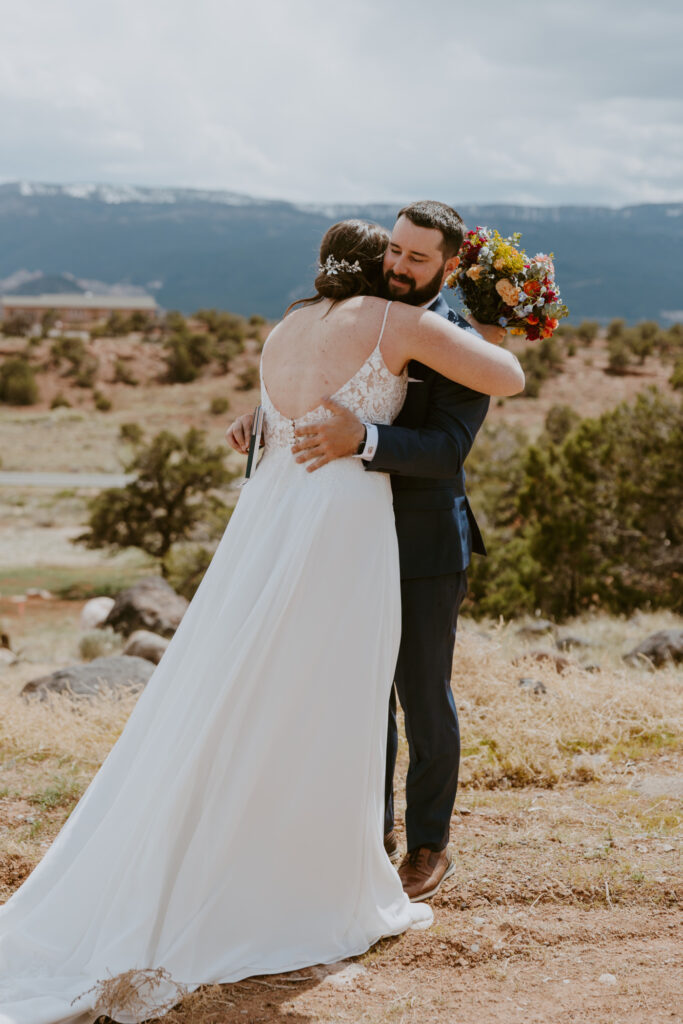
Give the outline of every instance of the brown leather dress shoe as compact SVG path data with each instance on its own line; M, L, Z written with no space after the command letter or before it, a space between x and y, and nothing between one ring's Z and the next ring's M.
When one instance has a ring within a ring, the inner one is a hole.
M398 838L393 828L390 832L384 834L384 848L390 860L394 864L398 862L400 857Z
M433 851L426 847L418 847L405 855L398 869L403 888L412 903L427 899L435 894L444 880L454 872L455 864L447 849L440 851Z

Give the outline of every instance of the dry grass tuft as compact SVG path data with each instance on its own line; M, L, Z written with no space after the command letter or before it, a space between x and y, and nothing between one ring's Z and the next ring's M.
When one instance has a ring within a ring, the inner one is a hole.
M93 770L99 767L120 734L135 704L138 693L125 691L102 691L93 697L71 697L65 694L47 694L44 701L26 700L20 696L18 690L2 688L0 692L0 756L5 765L10 761L16 763L35 763L48 760L77 769Z
M104 980L100 980L93 986L73 999L71 1004L94 991L96 999L94 1008L99 1012L111 1016L125 1012L134 1014L141 1020L152 1014L164 1014L188 994L187 986L174 981L166 969L133 969Z
M551 662L523 656L513 665L513 631L507 626L485 633L469 625L456 647L453 687L460 715L463 740L462 780L466 785L480 787L554 786L561 782L583 782L600 777L603 766L651 756L665 749L680 750L683 733L683 692L681 671L672 665L654 674L646 668L629 668L617 659L597 672L588 672L573 658L560 676ZM536 694L519 686L519 677L529 677L543 683L547 693Z

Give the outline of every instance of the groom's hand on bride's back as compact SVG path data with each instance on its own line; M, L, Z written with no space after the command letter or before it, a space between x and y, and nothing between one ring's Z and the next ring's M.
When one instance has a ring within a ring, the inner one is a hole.
M355 455L365 436L365 427L355 414L332 398L327 398L320 404L332 414L329 418L318 423L297 428L295 434L295 442L291 450L296 456L296 462L309 463L306 468L309 473L338 458Z
M253 413L247 413L235 420L227 429L225 435L227 441L231 446L235 450L242 454L247 454L249 449L250 439L253 421Z

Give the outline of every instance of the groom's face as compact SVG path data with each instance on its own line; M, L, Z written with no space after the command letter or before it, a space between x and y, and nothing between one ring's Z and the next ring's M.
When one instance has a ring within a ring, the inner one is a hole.
M416 225L404 215L397 220L384 258L383 269L386 297L415 305L421 305L437 296L452 268L453 260L445 257L442 247L444 239L440 230Z

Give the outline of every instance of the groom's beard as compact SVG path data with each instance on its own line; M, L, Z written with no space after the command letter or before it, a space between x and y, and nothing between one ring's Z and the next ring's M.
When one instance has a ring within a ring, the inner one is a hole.
M393 299L416 306L425 304L428 300L436 298L441 289L445 264L445 262L431 280L419 289L411 278L401 275L394 275L390 269L383 274L384 287L384 298ZM394 290L391 286L394 280L409 287Z

